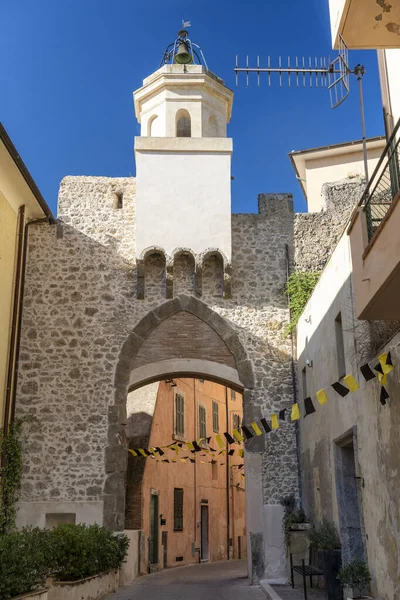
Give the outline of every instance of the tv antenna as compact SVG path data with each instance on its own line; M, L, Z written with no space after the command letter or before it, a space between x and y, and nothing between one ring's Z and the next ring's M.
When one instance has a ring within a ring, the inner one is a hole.
M238 54L236 58L236 65L234 70L236 75L236 88L239 84L239 73L246 73L246 88L249 83L249 73L257 73L258 86L260 86L260 75L265 72L268 76L268 86L271 86L271 75L279 74L280 87L282 87L282 78L287 75L287 81L289 88L294 79L296 87L317 87L327 88L329 92L331 108L335 109L345 101L350 91L350 75L355 75L358 81L362 135L363 155L366 184L369 180L367 157L365 119L362 83L362 78L365 73L365 68L359 64L353 69L349 68L348 49L344 39L339 34L338 55L332 60L324 58L313 58L309 57L308 61L304 58L295 57L294 63L288 56L287 66L283 65L281 56L278 57L278 65L273 68L269 55L266 68L261 66L259 56L257 56L257 67L249 67L248 55L244 67L239 67Z
M189 34L187 28L191 26L191 21L182 21L182 29L178 31L178 36L173 43L169 44L166 49L165 49L161 60L160 67L167 64L181 64L185 65L190 64L194 64L203 65L208 71L208 68L202 49L189 38Z

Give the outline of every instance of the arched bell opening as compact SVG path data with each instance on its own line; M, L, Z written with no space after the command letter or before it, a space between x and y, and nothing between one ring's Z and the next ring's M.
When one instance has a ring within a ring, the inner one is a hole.
M189 112L185 109L181 109L177 111L176 118L176 137L191 137L191 118Z

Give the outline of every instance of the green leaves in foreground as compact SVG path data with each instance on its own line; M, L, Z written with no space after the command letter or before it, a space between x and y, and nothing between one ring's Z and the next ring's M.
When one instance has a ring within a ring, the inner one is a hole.
M294 330L303 311L320 277L320 272L305 272L299 271L291 274L285 287L285 291L289 299L290 317L290 321L285 330L285 335L289 335Z

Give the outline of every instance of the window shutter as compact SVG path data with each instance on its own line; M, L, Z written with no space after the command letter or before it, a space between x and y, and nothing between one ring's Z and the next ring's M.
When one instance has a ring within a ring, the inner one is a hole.
M217 402L213 401L212 405L213 413L213 431L217 433L219 432L219 407Z
M206 411L204 407L203 406L199 406L199 437L202 438L206 439Z
M184 399L182 395L176 394L175 399L175 434L184 436Z
M174 488L174 531L183 531L183 489L179 488Z

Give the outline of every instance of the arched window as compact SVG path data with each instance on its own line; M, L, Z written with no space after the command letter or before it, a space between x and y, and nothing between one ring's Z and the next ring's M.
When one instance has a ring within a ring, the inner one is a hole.
M148 121L147 130L148 137L154 137L155 130L157 125L155 122L158 117L157 115L153 115Z
M189 112L186 110L182 109L177 112L176 118L176 133L177 137L191 137L191 120Z

